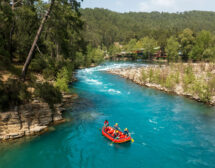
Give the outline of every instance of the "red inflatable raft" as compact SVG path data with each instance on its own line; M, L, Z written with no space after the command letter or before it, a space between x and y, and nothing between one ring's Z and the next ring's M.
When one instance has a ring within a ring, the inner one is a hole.
M126 142L131 141L131 137L129 136L124 135L123 132L119 131L118 130L119 135L118 138L114 138L114 133L115 129L109 126L105 128L104 126L102 129L102 133L103 135L114 143L122 143Z

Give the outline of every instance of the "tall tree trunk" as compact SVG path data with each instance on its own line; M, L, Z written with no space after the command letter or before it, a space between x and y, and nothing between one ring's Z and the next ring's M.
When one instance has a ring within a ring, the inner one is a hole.
M44 16L42 20L36 35L34 41L33 40L32 46L30 50L27 58L23 67L22 72L22 78L24 81L28 70L28 66L30 65L32 58L34 50L36 46L38 40L40 36L45 23L48 18L50 14L55 1L56 0L51 0L51 3L46 14Z

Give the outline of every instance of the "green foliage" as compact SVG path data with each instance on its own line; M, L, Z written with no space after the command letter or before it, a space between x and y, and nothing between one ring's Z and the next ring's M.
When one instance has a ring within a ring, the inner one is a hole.
M172 76L167 76L166 80L164 84L165 87L169 89L173 89L174 85L175 84L173 79Z
M175 81L178 85L180 82L180 74L177 70L177 73L176 71L174 75Z
M149 71L148 70L149 82L153 82L154 72L154 71L151 67Z
M181 33L186 27L192 30L196 33L203 29L213 32L215 29L214 21L215 13L213 12L198 11L194 11L179 13L175 13L153 12L149 13L143 12L139 12L119 13L104 9L94 8L96 9L88 9L82 9L81 11L83 18L86 22L86 34L85 39L91 43L94 47L97 46L104 45L108 47L115 42L119 42L123 44L127 43L132 39L138 40L144 37L148 36L155 39L158 43L162 50L166 45L167 39L171 36Z
M206 49L205 49L203 53L203 59L206 61L215 62L215 47L211 47Z
M212 91L211 93L210 87L207 82L205 82L201 79L197 80L195 80L192 84L191 93L196 94L197 94L201 101L204 102L209 103L211 99L212 95Z
M138 49L136 45L137 41L136 39L131 39L125 47L125 50L129 52L135 50L137 50Z
M68 69L65 67L64 67L58 72L56 81L55 85L58 89L59 88L60 91L65 92L69 92L68 84L70 79L70 77Z
M68 72L70 77L72 70L80 64L84 64L83 55L86 54L86 46L87 44L83 37L83 22L79 10L80 4L77 0L67 1L61 0L55 1L52 11L44 26L40 37L33 53L33 60L30 65L30 72L34 72L28 74L26 83L24 84L18 80L23 65L25 61L42 19L50 4L47 2L35 0L19 1L12 1L6 0L0 2L0 70L13 75L13 79L3 82L0 81L0 92L1 96L0 101L0 109L3 109L17 105L23 104L29 100L29 94L26 89L32 87L32 82L35 73L43 74L44 79L53 81L57 79L58 84L60 79L66 78L64 74L60 75L64 66ZM36 84L36 91L34 96L39 97L44 101L46 101L52 108L55 103L60 102L61 96L58 88L54 88L51 84L46 83L42 84ZM100 61L98 57L95 56L93 61ZM34 80L35 83L38 80Z
M33 62L32 69L38 72L46 66L48 66L43 64L44 58L48 59L52 59L57 62L60 58L73 60L78 59L75 54L78 52L84 53L86 49L86 43L83 38L83 22L80 15L79 11L80 5L76 0L68 1L58 0L60 1L55 1L55 3L50 16L44 26L43 31L37 44L34 54L34 59L37 59ZM0 18L1 22L0 27L0 57L4 58L8 63L8 59L13 62L24 63L32 44L39 26L41 22L41 19L46 12L49 5L47 2L40 1L34 0L29 1L16 1L12 2L10 1L5 1L0 3ZM11 7L13 2L15 3L14 9Z
M148 83L153 83L158 84L171 90L173 89L177 82L179 82L178 79L179 81L179 77L178 75L180 74L175 73L171 73L169 74L157 68L154 69L150 68L148 72L142 71L142 80L145 82L147 82L147 79L149 79Z
M179 74L175 73L171 72L173 73L168 74L168 75L164 84L165 87L169 89L173 90L177 82L178 84L179 80Z
M171 91L172 90L174 90L175 86L179 86L182 85L183 89L187 94L191 94L199 97L199 98L202 102L209 103L211 102L213 96L215 96L215 75L212 73L210 73L210 68L206 70L205 68L204 71L209 73L206 73L208 74L202 76L202 73L200 77L195 75L193 69L192 65L188 64L189 65L179 64L170 64L169 68L164 68L164 69L156 67L157 68L149 68L148 71L144 70L143 68L142 72L142 81L160 85L166 88ZM180 68L184 69L181 72ZM210 65L212 69L214 67ZM181 77L183 79L180 81Z
M43 58L46 56L39 56L39 55L34 59L33 59L31 63L30 68L32 71L40 73L48 66L46 60Z
M2 111L6 110L11 107L17 106L21 104L29 101L31 97L31 95L27 90L27 85L18 80L14 79L10 79L5 83L4 83L0 81L0 96L1 94L0 101L0 111Z
M144 37L145 38L141 39L142 43L143 51L145 55L146 55L148 59L152 59L152 56L156 50L155 48L157 47L157 43L155 39L154 38Z
M153 38L151 38L147 36L148 37L141 38L140 40L132 39L128 42L129 43L123 46L124 51L126 51L133 54L134 56L138 56L131 52L133 52L137 50L142 50L145 57L144 58L148 59L152 59L153 54L159 49L155 49L158 47L159 48L157 45L157 43L155 39Z
M184 90L186 91L190 91L191 87L190 86L196 79L191 66L188 65L185 70L185 73L183 77L183 82Z
M111 56L113 56L121 52L121 50L119 46L112 44L114 45L111 45L108 51Z
M82 16L79 11L80 7L80 3L75 0L69 1L59 0L54 3L52 12L45 25L33 55L33 60L30 66L31 72L42 73L46 80L56 81L57 89L47 83L43 85L39 84L36 90L39 97L53 106L54 102L58 102L58 91L68 91L68 83L72 70L81 66L89 66L98 64L103 61L107 48L111 56L123 51L131 52L131 55L138 56L131 51L138 50L142 50L145 58L152 59L158 48L166 52L170 61L176 61L180 60L178 53L182 52L182 58L185 62L190 59L194 61L215 61L215 36L213 32L215 28L214 22L215 12L208 12L194 11L174 14L154 12L148 13L136 13L132 12L122 14L103 9L87 9L81 10ZM0 1L0 70L7 70L17 77L4 83L0 81L0 90L1 94L0 103L2 109L10 106L22 104L28 100L29 94L26 89L32 84L28 83L24 84L19 81L18 73L19 73L28 53L42 18L49 5L47 2L34 0L28 1L17 1L14 10L12 8L12 1ZM179 83L179 74L168 74L165 72L154 70L150 70L147 74L143 71L143 80L159 83L169 88L173 87L174 82ZM186 87L192 90L191 81L196 81L192 72L186 72L183 78ZM209 83L206 87L201 85L203 97L211 97L208 94L212 87ZM117 45L113 45L116 41L125 46ZM46 93L45 88L47 88L47 97L41 94ZM48 96L57 95L56 99ZM179 35L174 38L175 35ZM200 30L205 29L205 31Z
M162 81L161 80L161 71L159 69L155 69L154 71L153 80L155 83L159 83L159 85Z
M195 61L200 61L204 60L208 61L213 60L214 56L214 44L213 38L214 38L212 34L208 31L202 30L204 31L199 32L197 35L195 42L195 44L189 54L190 58Z
M97 49L93 49L92 53L88 53L91 54L93 54L92 61L93 63L97 64L101 63L104 59L104 54L103 50L99 49L101 48L95 48Z
M168 61L172 62L176 62L179 61L179 48L180 46L176 38L172 36L167 40L167 45L165 49L166 53L168 57Z
M214 96L215 94L215 77L213 74L212 76L208 75L210 76L208 81L204 81L203 79L197 81L193 83L193 90L195 94L196 92L199 97L201 101L208 103L211 101L212 96Z
M195 47L194 45L192 49L189 53L189 58L193 60L194 61L201 61L203 59L203 55L202 55L204 51L203 48L202 48L196 44Z
M4 2L0 2L0 70L7 67L5 66L10 64L10 52L9 54L10 48L10 39L4 37L9 37L10 35L10 31L9 27L11 26L12 18L13 15L12 14L11 8L9 3Z
M142 78L143 82L147 82L146 81L148 78L148 74L144 69L142 72Z
M59 89L54 87L53 85L48 83L49 82L46 82L42 84L40 83L39 82L36 86L35 92L35 96L41 99L45 102L48 103L51 109L54 109L54 104L61 103L62 99L62 95Z
M26 1L23 1L25 2L14 10L14 19L13 17L14 25L14 33L12 37L13 43L13 54L16 59L20 61L18 62L24 62L26 58L31 47L31 44L35 36L37 30L39 26L40 21L38 18L36 11L35 6L30 4ZM34 3L35 0L33 0Z
M104 51L98 47L99 48L94 48L90 45L88 45L87 50L87 54L85 60L85 64L86 66L90 66L92 64L97 64L101 63L104 59Z
M189 58L189 52L191 51L194 44L194 40L195 40L193 31L191 29L185 28L187 29L184 29L182 33L179 36L179 38L181 46L181 50L183 55L183 58L186 62Z
M77 59L75 59L75 67L73 68L77 68L85 66L85 62L86 58L85 60L86 56L81 52L77 52L76 55Z

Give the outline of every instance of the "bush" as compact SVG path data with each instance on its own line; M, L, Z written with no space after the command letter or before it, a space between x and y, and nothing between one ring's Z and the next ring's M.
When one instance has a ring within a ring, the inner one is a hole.
M160 85L165 86L166 80L168 76L168 72L167 72L163 70L162 70L160 74L159 81L160 79Z
M55 78L56 72L54 68L55 67L51 67L44 69L42 73L45 79L50 80L54 80Z
M150 74L148 74L149 76L149 82L153 82L153 79L154 71L151 67L148 73Z
M144 69L142 72L142 78L143 82L147 82L146 81L148 78L148 74Z
M162 80L161 82L161 71L159 69L155 69L157 70L154 70L153 81L154 82L158 84L161 84Z
M184 89L185 91L189 91L190 87L190 86L196 79L191 66L189 66L185 69L185 73L183 77L183 83Z
M8 108L20 105L29 101L31 97L31 95L27 90L27 86L22 82L16 79L10 79L5 83L0 82L0 96L1 94L0 101L0 110L3 111L8 109Z
M197 91L199 97L201 101L208 103L210 102L211 98L212 95L208 86L209 85L202 85Z
M85 65L85 55L83 53L79 52L77 52L76 55L77 59L75 59L75 68L78 68Z
M208 87L210 92L214 94L215 92L215 76L211 76L211 77L208 82Z
M63 68L58 72L57 77L55 84L56 87L59 88L60 91L65 92L69 92L68 83L69 83L70 75L68 69L65 67Z
M175 81L178 85L180 82L180 73L178 72L177 71L174 75Z
M50 84L47 82L46 82L42 84L36 84L35 92L35 96L42 99L44 102L48 103L51 109L54 109L54 104L57 104L62 102L62 95L59 89L54 87L54 86Z
M166 88L171 89L173 89L175 85L176 81L175 76L174 74L169 74L166 79L165 84L164 84Z
M94 48L90 45L88 45L87 50L87 54L85 60L85 64L86 66L90 66L92 63L97 64L101 63L104 59L104 51L102 50L98 47L99 48Z
M36 56L32 61L30 65L30 69L35 72L39 72L37 73L43 72L41 71L47 67L47 64L45 60L40 56Z

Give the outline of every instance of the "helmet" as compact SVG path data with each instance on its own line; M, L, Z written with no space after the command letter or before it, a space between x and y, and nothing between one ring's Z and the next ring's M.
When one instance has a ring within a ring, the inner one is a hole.
M118 133L118 130L116 130L116 133Z
M126 128L123 130L127 131L129 129Z
M115 123L115 125L118 125L118 123Z

